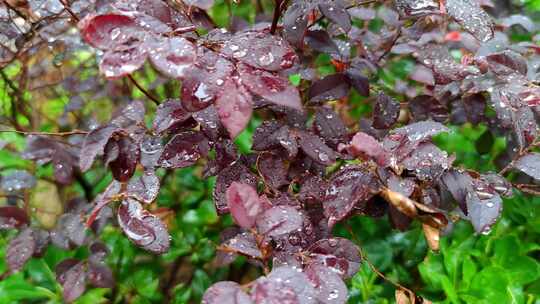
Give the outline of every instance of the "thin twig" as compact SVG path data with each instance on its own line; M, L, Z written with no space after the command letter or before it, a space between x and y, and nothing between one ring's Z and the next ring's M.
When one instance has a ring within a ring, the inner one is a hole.
M130 80L145 96L151 100L157 105L161 104L160 103L158 99L153 96L143 87L134 79L132 75L127 75L127 76Z
M26 135L31 135L52 136L59 136L63 137L64 136L68 136L80 134L87 134L90 132L81 130L75 130L64 132L48 132L30 131L10 130L0 130L0 133L16 133Z

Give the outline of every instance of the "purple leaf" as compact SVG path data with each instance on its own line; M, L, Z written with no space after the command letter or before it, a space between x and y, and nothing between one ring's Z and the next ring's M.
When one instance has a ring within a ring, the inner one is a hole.
M249 65L255 68L270 71L278 71L289 68L293 65L296 55L294 51L284 39L276 35L272 35L266 31L257 32L253 31L248 31L236 34L231 38L226 41L220 52L228 57Z
M326 107L320 107L315 114L314 122L313 124L317 133L318 134L327 141L332 143L336 147L338 143L343 142L348 133L347 127L338 114L331 109Z
M519 158L514 162L513 167L522 172L535 179L536 180L540 180L540 153L532 152Z
M142 248L155 254L161 254L167 252L170 246L170 236L165 225L158 217L143 209L140 203L130 198L123 200L118 209L118 222L120 227L126 235L133 243Z
M21 227L21 226L29 224L29 219L25 211L19 207L13 206L2 206L0 209L0 230L6 229L17 228Z
M427 95L420 95L410 100L408 105L412 115L415 121L420 121L427 120L431 119L438 122L444 122L448 119L449 111L447 107L438 100L431 96Z
M261 153L257 159L257 168L260 174L263 178L266 184L273 188L273 189L277 189L285 185L289 184L287 177L287 168L285 164L283 159L277 155L269 152L270 153Z
M494 32L494 24L490 17L480 6L479 2L475 0L446 0L444 3L447 14L460 24L464 29L470 33L477 39L482 42L485 42L493 38Z
M79 261L75 259L67 259L58 264L56 268L57 281L62 285L63 289L63 298L67 303L71 303L82 295L86 289L86 284L87 278L86 267L85 263Z
M264 235L275 237L289 233L302 227L303 221L303 216L296 208L289 206L275 206L261 213L256 220L256 224L258 232Z
M453 169L445 173L441 178L441 182L450 193L456 202L457 202L464 213L467 214L467 193L473 192L472 186L473 182L472 178L466 173Z
M226 192L227 205L236 224L243 228L248 229L254 226L257 216L264 210L256 190L252 186L236 182L232 182Z
M113 288L115 283L112 271L104 262L94 260L90 259L88 263L88 271L87 276L89 283L95 287L102 288Z
M227 80L223 86L223 90L216 100L215 104L220 121L227 130L231 139L235 138L245 129L248 124L252 114L252 110L251 97L242 85L237 83L233 80Z
M33 231L29 228L26 228L19 233L16 237L11 240L7 246L6 253L6 259L7 265L10 271L13 272L21 270L26 263L33 255L36 247L36 244Z
M81 171L85 172L91 167L97 155L104 153L105 146L113 134L118 131L118 127L113 125L106 125L93 130L87 134L83 142L80 154L80 159L79 164Z
M187 131L175 135L165 146L158 162L159 166L163 168L181 168L193 165L200 158L203 151L202 147L205 142L205 138L200 132L192 131Z
M309 90L309 98L311 103L319 103L327 101L341 99L349 94L350 87L349 80L344 74L339 73L337 74L329 75L322 79L313 82Z
M316 291L316 298L318 299L318 303L327 304L343 304L347 302L348 296L348 292L347 287L340 276L333 270L328 267L315 263L311 263L305 270L306 273L310 281L315 285Z
M232 165L224 169L218 174L213 194L214 201L218 214L224 214L229 212L228 204L226 197L226 192L230 185L234 182L238 182L249 185L255 187L257 182L257 177L252 173L244 165L239 162L237 162Z
M113 114L113 118L110 123L122 128L128 128L134 125L139 124L144 124L145 108L144 103L139 100L134 100L129 102L124 106L123 106L117 111Z
M312 304L316 303L314 297L316 292L314 288L305 274L297 269L290 267L285 266L281 266L273 269L267 277L269 281L270 280L278 283L283 282L285 286L292 288L294 292L298 298L298 303L303 304Z
M325 216L328 218L328 226L331 227L336 223L346 218L357 204L365 203L377 192L380 185L376 180L374 175L364 167L352 166L348 167L344 167L333 176L329 183L323 204Z
M339 51L338 47L329 35L327 31L321 30L313 30L307 32L305 39L308 46L313 49L319 52L327 53L332 54L339 54Z
M389 96L381 92L377 97L376 102L374 106L373 113L373 126L377 129L388 129L395 125L399 116L400 108L400 104L395 100Z
M486 234L490 232L492 226L500 216L502 211L502 198L488 185L480 180L474 180L474 191L466 193L466 201L468 213L468 216L476 232Z
M340 238L321 239L311 246L308 250L312 255L313 261L325 266L333 269L337 273L338 273L345 279L352 277L359 270L362 259L360 255L360 251L358 247L348 239Z
M345 32L349 32L351 29L351 22L350 17L347 11L345 6L345 2L340 0L335 0L331 1L323 1L319 2L319 8L324 16L333 22L339 25Z
M311 133L299 130L297 134L298 134L298 142L303 151L312 159L316 162L325 165L329 165L335 162L338 156L336 152L326 145L322 139L319 136L311 134Z
M350 145L352 154L356 156L360 156L364 155L369 157L376 161L376 163L382 166L389 164L390 160L390 156L388 152L384 149L381 143L371 136L367 134L362 132L358 132L352 139Z
M157 109L155 118L153 122L153 128L156 133L160 134L172 128L177 124L182 123L191 117L191 113L184 109L181 102L178 100L170 99L160 104Z
M255 304L301 304L295 291L292 287L288 286L282 282L280 282L264 278L259 278L252 287L251 292L251 297Z
M127 194L133 197L139 201L145 203L149 204L153 202L157 197L159 193L160 185L160 180L153 171L145 171L140 177L132 178L129 182L127 186Z
M40 136L28 136L26 148L22 155L23 158L27 159L34 160L39 164L44 164L51 161L53 165L55 179L62 184L67 184L72 183L74 167L78 166L77 150L71 148L60 141Z
M418 50L416 54L420 63L433 70L436 84L447 84L453 81L458 81L463 80L466 76L478 74L479 71L474 66L466 66L460 63L457 63L450 54L446 46L433 44L428 44Z
M202 304L252 304L253 302L247 294L242 290L240 285L235 282L229 281L222 281L210 286L205 292L202 300Z
M294 47L302 48L304 36L307 29L308 19L308 7L304 1L294 1L287 9L283 16L284 36Z
M348 81L355 90L361 95L367 97L370 95L370 89L369 80L360 69L353 67L349 68L345 73L348 79Z
M302 105L298 89L290 84L288 80L282 76L262 70L256 69L244 64L238 64L238 71L242 80L242 82L250 92L259 96L270 102L295 109L302 110Z
M233 251L234 253L243 255L249 258L259 259L263 259L263 255L258 247L257 242L254 235L248 232L243 232L245 233L240 233L224 242L221 246L227 249L227 251Z
M170 38L162 38L150 45L149 58L154 67L165 76L172 78L183 78L186 74L187 70L195 63L197 52L194 44L182 37L174 37Z
M428 181L437 180L442 174L446 170L452 166L453 159L448 157L446 152L441 150L436 146L430 143L422 143L412 152L410 156L406 158L402 161L402 165L408 170L412 171L419 180Z
M235 66L230 61L214 52L206 51L200 54L194 67L185 74L190 76L183 81L182 85L181 100L186 110L194 112L201 110L209 106L215 99L217 95L223 91L222 87L226 79L230 78Z

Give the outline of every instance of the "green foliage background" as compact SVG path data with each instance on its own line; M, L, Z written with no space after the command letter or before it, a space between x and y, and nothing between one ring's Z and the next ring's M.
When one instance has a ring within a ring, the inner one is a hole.
M503 216L489 235L476 235L468 223L458 222L452 232L441 239L441 249L438 254L428 250L419 224L405 233L392 230L386 218L374 219L357 216L336 228L336 234L353 239L362 247L367 259L390 280L403 285L436 302L447 303L540 303L540 197L526 196L516 190L514 198L505 200ZM212 263L219 238L219 232L233 223L229 217L218 218L213 206L211 195L214 179L202 180L200 168L187 168L173 172L159 194L158 205L172 209L175 213L171 223L172 245L170 252L158 257L149 255L133 245L113 226L107 227L101 237L111 251L107 261L113 270L118 285L114 290L97 288L88 290L76 303L161 303L165 301L164 288L172 288L171 303L198 303L206 289L214 282L231 277L245 283L260 274L240 257L230 268L215 268ZM50 246L43 259L32 259L23 270L0 281L0 303L61 303L61 286L56 283L54 269L57 263L68 257L82 258L88 255L87 249L66 251ZM503 138L486 138L484 127L465 126L453 128L455 132L437 137L437 144L445 150L456 155L458 164L484 172L496 170L493 161L505 146ZM394 286L377 275L365 262L350 282L350 303L394 303ZM0 152L0 169L2 173L11 168L27 168L43 178L52 176L50 165L36 168L13 153L4 150ZM394 62L378 76L378 84L383 88L392 88L397 79L405 79L412 68L412 62L406 59ZM46 101L47 115L54 121L61 113L70 93L64 92L64 97ZM8 241L15 235L15 231L4 232L0 232L0 274L7 269L4 256ZM259 122L254 118L250 126L236 141L241 151L249 152L251 134ZM356 93L351 94L352 116L359 117L371 110ZM212 16L221 26L228 23L227 6L222 0L212 9ZM112 178L99 179L102 168L86 175L95 186L94 195L103 190ZM248 1L233 7L233 14L253 21L254 12ZM12 93L4 82L0 80L0 109L8 111ZM110 111L106 102L98 100L85 109L107 119ZM21 150L24 146L24 137L11 133L0 133L0 139ZM322 75L334 73L328 56L320 56L316 63ZM526 1L526 8L533 12L540 9L540 1ZM139 77L140 82L146 85L152 82L152 71L147 67L146 78ZM4 70L9 75L15 75L19 67L15 63ZM54 125L44 122L39 131L54 130ZM296 85L303 85L299 75L293 75L290 80ZM76 58L66 58L74 62L87 58L89 54L78 54ZM33 97L29 91L25 96L30 101ZM134 98L141 97L139 92L134 92ZM351 227L354 235L350 235L347 227Z

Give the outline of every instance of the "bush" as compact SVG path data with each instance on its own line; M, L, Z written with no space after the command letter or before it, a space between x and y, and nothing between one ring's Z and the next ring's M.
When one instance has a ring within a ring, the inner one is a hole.
M534 1L526 4L531 16L513 14L519 9L508 3L479 3L474 0L416 1L281 0L227 1L198 0L56 1L5 1L0 7L0 53L2 97L0 242L1 262L0 303L27 303L271 303L536 303L540 289L538 209L540 188L538 56Z

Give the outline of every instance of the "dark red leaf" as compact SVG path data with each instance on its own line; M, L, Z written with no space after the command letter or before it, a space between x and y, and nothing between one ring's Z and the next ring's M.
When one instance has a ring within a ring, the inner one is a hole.
M157 165L157 163L162 154L163 148L160 137L156 136L146 135L142 140L140 144L140 162L142 166L146 169L154 169Z
M335 147L339 142L344 142L348 132L347 128L345 124L338 114L331 109L326 107L321 107L316 111L313 125L317 133L328 142L332 143Z
M102 288L113 288L115 283L112 271L104 262L94 260L90 259L88 263L88 271L87 276L89 283L95 287Z
M415 121L420 121L427 120L431 119L438 122L444 122L448 119L449 111L446 106L433 97L428 95L420 95L410 100L408 106L413 117Z
M143 66L147 58L147 54L146 49L141 42L135 42L120 49L107 51L103 56L99 65L100 72L108 79L116 79L131 74Z
M327 53L332 54L339 54L339 50L338 47L329 35L327 31L321 30L312 30L307 32L305 39L308 46L313 49L319 52Z
M177 124L182 123L191 117L191 113L184 109L180 100L170 99L160 104L157 109L155 118L153 122L153 128L156 133L160 134L172 128Z
M115 14L93 15L88 13L78 24L79 29L84 40L88 43L97 48L104 49L110 49L115 46L120 40L124 40L122 32L135 30L136 26L134 20L130 17L125 15Z
M428 181L437 180L445 170L451 167L453 161L446 152L441 150L436 146L430 143L422 143L412 152L410 156L404 159L402 163L405 168L413 172L417 178L423 181Z
M424 0L420 1L414 0L395 0L396 7L402 17L407 18L414 17L418 17L431 14L435 14L439 13L439 3L431 0Z
M500 216L502 211L502 200L495 190L481 180L473 180L474 191L466 193L466 201L468 213L468 217L473 225L476 232L486 234L490 232L492 226Z
M0 230L5 229L18 228L24 225L29 224L29 219L25 211L19 207L13 206L2 206L0 209Z
M298 302L301 304L313 304L317 302L314 298L315 294L315 290L313 286L310 282L307 276L302 272L292 267L282 266L280 267L276 267L268 274L267 279L277 283L284 283L285 286L292 288L292 289L298 298Z
M263 255L258 247L257 242L254 235L248 232L237 234L237 235L225 241L221 246L225 248L229 252L234 252L234 254L240 254L250 258L258 259L262 259Z
M118 222L120 227L131 241L138 246L155 254L161 254L167 252L170 246L170 236L164 223L157 217L146 210L144 210L139 202L129 198L122 201L122 202L118 209Z
M181 168L193 165L201 157L202 149L202 145L204 145L205 137L200 132L192 131L187 131L175 135L165 146L158 163L160 167L167 168Z
M115 179L121 182L127 182L134 174L140 156L140 152L138 144L132 138L123 136L122 138L110 140L105 149L107 158L107 160L111 149L117 149L117 157L106 162L109 166Z
M356 91L361 95L367 97L370 95L370 89L369 80L363 72L359 69L355 67L350 67L352 68L347 69L345 73L349 82Z

